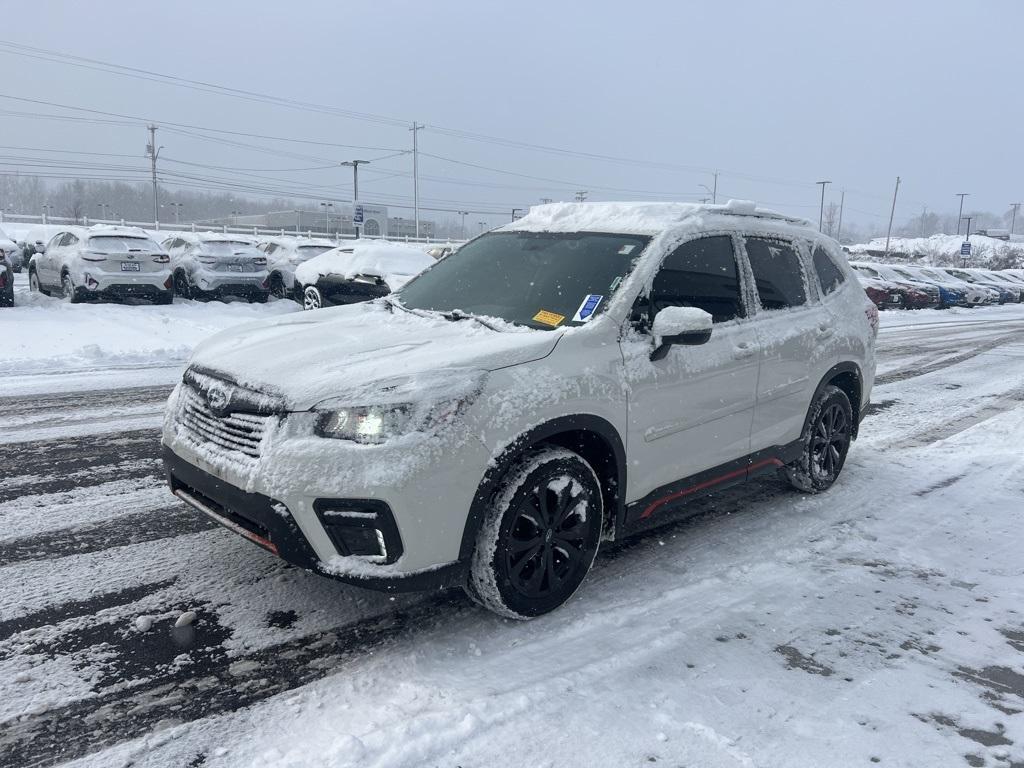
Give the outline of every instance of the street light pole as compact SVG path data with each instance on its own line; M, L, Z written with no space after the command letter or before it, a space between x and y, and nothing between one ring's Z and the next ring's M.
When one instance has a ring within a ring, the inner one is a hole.
M841 192L841 200L839 213L839 217L836 236L836 241L841 242L840 240L842 223L844 206L845 198L845 188Z
M1012 236L1014 234L1015 222L1016 217L1021 204L1020 202L1010 204L1013 210L1011 220L1010 235Z
M960 196L960 203L958 215L957 226L957 235L961 234L960 233L960 222L962 221L963 217L962 213L963 211L964 198L971 193L956 193L956 196Z
M358 185L358 166L361 164L367 164L371 161L361 160L343 161L339 165L346 166L351 166L353 170L353 224L357 240L359 236L359 225L354 221L355 215L355 207L359 204Z
M461 239L466 240L466 232L465 217L470 212L461 210L456 212L461 218Z
M900 177L897 175L894 194L886 240L885 255L888 256L890 240L895 208L900 182Z
M413 132L413 167L414 189L414 206L415 228L415 235L418 240L420 232L419 197L418 153L418 131L425 127L414 122L410 130Z
M819 216L819 232L822 232L823 228L823 214L825 190L826 186L831 183L829 180L815 182L816 184L821 186L821 200Z

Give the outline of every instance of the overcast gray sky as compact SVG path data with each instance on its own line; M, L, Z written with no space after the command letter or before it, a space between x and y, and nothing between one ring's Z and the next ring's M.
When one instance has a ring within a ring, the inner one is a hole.
M846 188L847 218L868 225L885 221L896 175L903 177L896 220L929 210L956 211L956 192L971 192L967 207L1000 212L1024 196L1022 65L1024 3L1011 0L984 2L690 2L372 2L92 2L0 0L0 38L34 47L429 126L420 135L423 206L494 211L536 203L540 198L571 199L576 188L590 190L589 199L696 199L720 168L719 197L749 197L794 214L817 218L819 178L833 181L827 200ZM379 148L352 149L234 137L273 153L160 130L167 170L293 192L296 180L326 199L351 199L349 169L294 170L355 158L376 158L411 147L411 134L405 126L260 103L31 58L0 46L0 94L201 127ZM147 137L141 126L48 120L10 115L10 111L85 115L0 97L3 146L140 155L136 158L73 157L147 169L141 154ZM360 173L362 198L412 204L411 155L378 160ZM446 129L635 161L621 162L457 137ZM182 163L240 169L252 176ZM3 150L9 155L39 156L34 150ZM460 165L427 154L512 173Z

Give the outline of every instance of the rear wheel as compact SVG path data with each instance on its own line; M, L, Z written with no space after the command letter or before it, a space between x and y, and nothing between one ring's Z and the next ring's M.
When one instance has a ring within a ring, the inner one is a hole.
M315 310L323 307L323 299L320 291L315 285L305 286L303 293L303 310Z
M591 466L581 456L562 448L548 446L526 453L510 470L494 494L477 537L467 590L474 600L495 613L509 618L526 619L544 614L560 606L572 596L589 572L599 546L603 517L603 504L599 481Z
M852 439L854 421L851 404L845 392L837 387L829 385L812 402L802 438L803 452L797 461L785 467L785 473L792 486L798 490L809 493L817 493L828 489L838 477L843 467Z
M289 292L285 286L281 274L275 272L270 276L269 286L271 294L280 299L288 298Z
M61 283L62 295L63 300L69 303L79 303L81 299L77 293L69 274L66 273L62 275Z
M43 289L39 280L37 272L34 268L30 269L29 278L30 291L40 293L47 296L49 292Z
M183 298L188 299L194 298L194 292L189 279L184 271L180 270L174 273L173 284L173 289L175 294Z

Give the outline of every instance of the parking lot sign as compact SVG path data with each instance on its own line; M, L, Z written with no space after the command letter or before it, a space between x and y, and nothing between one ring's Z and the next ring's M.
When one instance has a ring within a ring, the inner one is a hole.
M364 213L362 205L356 204L353 208L353 224L360 224L364 222Z
M971 243L966 241L962 243L960 252L962 256L971 256Z

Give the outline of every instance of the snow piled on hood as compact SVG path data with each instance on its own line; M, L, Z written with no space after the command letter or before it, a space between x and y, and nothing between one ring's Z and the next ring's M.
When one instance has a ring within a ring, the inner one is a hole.
M396 290L435 262L420 246L376 240L357 240L314 257L298 266L295 272L296 281L304 285L315 284L320 277L334 275L349 279L358 275L371 275L382 278L392 290Z

